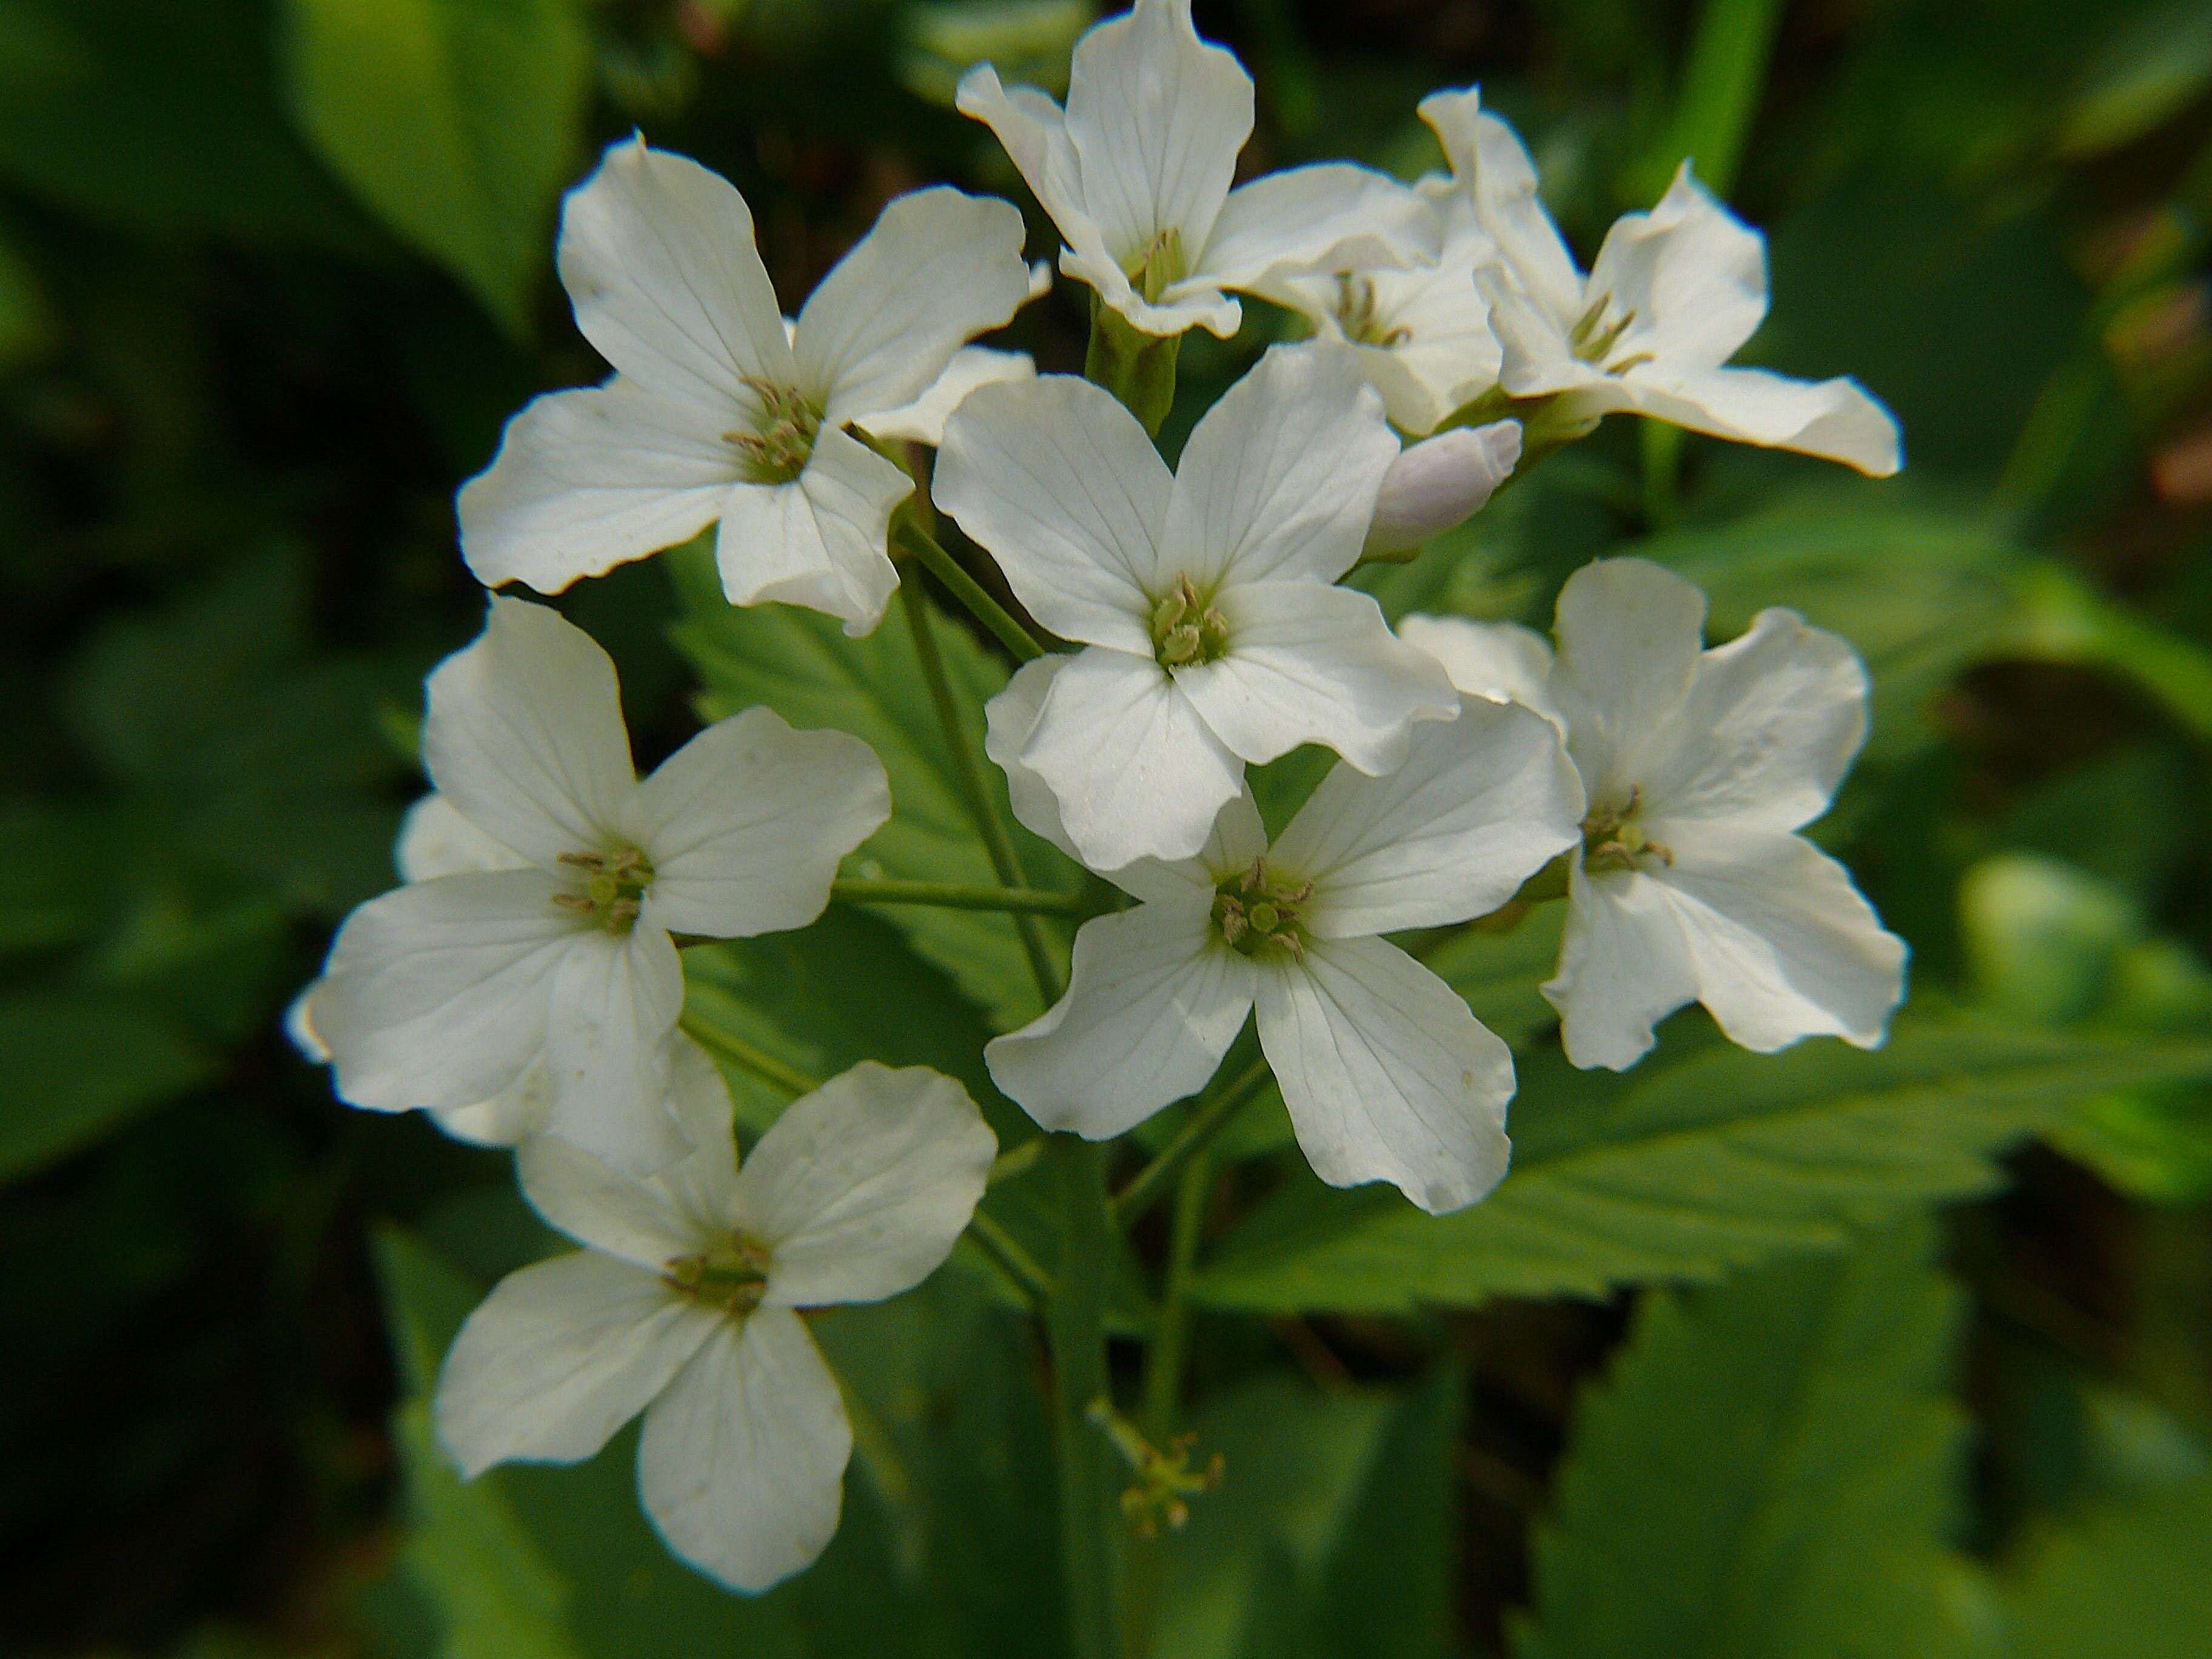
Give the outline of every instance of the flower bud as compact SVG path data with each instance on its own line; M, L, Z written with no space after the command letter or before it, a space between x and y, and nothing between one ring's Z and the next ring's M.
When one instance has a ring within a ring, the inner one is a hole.
M1407 446L1385 476L1364 550L1364 557L1385 559L1406 554L1430 538L1460 524L1482 507L1519 462L1522 435L1520 423L1509 418L1474 428L1455 428Z

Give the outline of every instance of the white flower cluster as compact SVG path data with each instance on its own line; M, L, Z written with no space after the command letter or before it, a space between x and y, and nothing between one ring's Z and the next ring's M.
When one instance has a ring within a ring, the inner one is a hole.
M1780 610L1710 650L1694 587L1636 559L1589 566L1559 595L1556 648L1524 629L1384 615L1343 579L1364 554L1409 547L1472 512L1529 459L1620 410L1892 471L1896 429L1863 391L1724 366L1765 313L1763 244L1683 172L1656 210L1622 219L1585 276L1543 210L1526 150L1469 90L1424 103L1452 169L1411 188L1349 164L1293 169L1231 188L1254 91L1234 57L1196 36L1186 0L1140 0L1077 46L1066 107L976 68L958 103L993 129L1064 238L1060 270L1085 285L1125 355L1197 325L1229 337L1249 293L1304 314L1314 337L1273 349L1196 424L1173 471L1111 390L971 344L1037 293L1014 207L938 187L898 198L789 322L779 309L738 191L693 161L626 141L568 198L558 258L580 330L617 369L608 382L532 402L459 501L463 553L479 579L551 592L717 526L719 571L731 603L794 602L872 630L896 586L894 513L917 486L905 446L936 446L933 501L991 558L1031 619L1067 647L1027 663L989 707L986 744L1024 823L1133 901L1081 927L1066 997L986 1051L992 1078L1042 1127L1106 1139L1205 1085L1249 1014L1311 1166L1332 1184L1387 1180L1431 1212L1480 1200L1505 1174L1511 1055L1445 983L1389 936L1496 913L1549 866L1565 868L1569 920L1551 997L1575 1064L1631 1066L1667 1012L1700 1000L1734 1041L1766 1050L1819 1033L1873 1044L1901 994L1902 953L1840 868L1796 833L1825 809L1864 734L1867 679L1850 647ZM295 1012L295 1034L358 1107L428 1109L458 1136L514 1145L528 1199L586 1249L514 1274L463 1329L437 1394L441 1433L461 1466L586 1457L641 1410L643 1500L676 1551L732 1586L758 1589L811 1561L835 1528L851 1429L801 1310L896 1294L943 1261L981 1200L996 1142L963 1090L938 1073L863 1064L793 1104L739 1168L722 1081L679 1028L684 943L805 927L825 908L838 866L893 811L883 766L860 741L750 709L711 726L640 781L610 659L549 608L496 597L483 635L429 676L422 755L435 791L410 814L399 850L404 885L354 913ZM1244 774L1309 744L1341 761L1271 842Z

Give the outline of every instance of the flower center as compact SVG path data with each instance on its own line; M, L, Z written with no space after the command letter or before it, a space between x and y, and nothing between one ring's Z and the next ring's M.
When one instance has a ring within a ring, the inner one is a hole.
M571 853L560 854L559 861L579 871L584 876L580 890L554 894L555 904L591 917L593 924L617 935L631 931L641 909L641 902L654 877L654 869L638 848L627 847L608 853Z
M724 434L724 441L738 451L753 483L782 483L797 477L808 463L819 433L822 414L796 386L778 384L750 375L742 382L760 401L754 431L733 430Z
M1153 607L1150 628L1158 662L1169 670L1211 663L1228 653L1229 626L1206 595L1201 595L1191 578L1185 574Z
M771 1255L768 1248L739 1234L735 1234L703 1254L672 1259L664 1266L663 1280L671 1289L740 1319L760 1306Z
M1336 274L1337 298L1333 310L1340 328L1348 341L1389 349L1401 345L1411 339L1412 331L1405 326L1389 326L1379 314L1374 279L1364 273L1340 272Z
M1593 810L1583 823L1584 868L1592 872L1638 869L1647 858L1671 867L1674 855L1670 847L1649 838L1640 823L1641 787L1632 787L1626 804Z
M1638 318L1633 309L1615 314L1613 296L1607 293L1592 302L1569 335L1570 346L1577 358L1615 375L1653 361L1653 355L1649 350L1624 354L1616 359L1611 355Z
M1271 873L1263 858L1255 860L1249 870L1218 884L1212 914L1226 943L1247 957L1276 951L1302 963L1307 942L1301 909L1313 896L1314 884L1310 880L1293 882Z
M1158 304L1169 288L1188 275L1178 227L1170 226L1158 232L1125 272L1133 287L1147 303Z

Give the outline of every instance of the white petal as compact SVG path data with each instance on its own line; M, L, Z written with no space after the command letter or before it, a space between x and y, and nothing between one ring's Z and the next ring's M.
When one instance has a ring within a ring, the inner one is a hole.
M433 1108L428 1114L441 1132L453 1138L471 1145L493 1147L512 1147L542 1131L550 1110L550 1083L542 1060L528 1066L512 1086L487 1100L457 1108Z
M329 1065L331 1056L328 1047L314 1026L312 1002L323 984L319 977L301 991L287 1006L283 1024L287 1036L299 1054L313 1065Z
M1054 676L1073 657L1053 654L1037 658L1017 669L1004 689L986 703L985 753L1006 775L1012 809L1018 822L1072 858L1080 858L1062 823L1056 798L1043 780L1019 758L1036 727Z
M1626 793L1674 739L1677 717L1698 670L1706 600L1698 588L1674 573L1640 558L1595 561L1574 573L1559 596L1556 621L1559 647L1552 683L1553 696L1568 720L1570 746L1588 787L1592 806L1625 806Z
M1479 88L1458 92L1438 92L1421 100L1418 112L1436 133L1460 185L1472 191L1480 224L1498 244L1518 285L1555 321L1571 324L1583 308L1583 280L1558 229L1539 198L1537 172L1519 137L1504 120L1480 111Z
M644 1505L674 1553L732 1589L757 1593L810 1565L835 1534L840 1516L842 1479L853 1438L837 1382L797 1315L785 1309L761 1308L736 1327L726 1320L647 1413L639 1455L640 1487Z
M1221 287L1250 289L1273 270L1408 264L1438 254L1438 233L1433 214L1413 191L1378 172L1345 161L1287 168L1264 175L1231 191L1194 268Z
M1543 715L1564 732L1565 722L1550 693L1554 656L1550 642L1534 630L1512 623L1490 623L1417 614L1405 617L1398 625L1399 637L1437 657L1460 692L1494 702L1515 702Z
M935 499L995 559L1015 594L1044 627L1062 637L1151 656L1150 617L1155 594L1165 588L1156 551L1175 482L1140 424L1109 392L1073 376L1054 375L981 389L969 397L947 423L932 485Z
M1504 264L1492 264L1478 269L1475 280L1489 306L1491 325L1501 347L1500 385L1517 398L1534 398L1571 392L1574 404L1561 411L1592 420L1627 404L1631 398L1625 383L1577 356L1569 336L1578 312L1563 324L1534 299Z
M1569 1060L1577 1066L1626 1070L1651 1048L1656 1022L1697 998L1697 988L1673 901L1658 882L1640 871L1608 871L1593 877L1577 860L1572 872L1561 954L1555 976L1540 988L1562 1017L1562 1042Z
M475 826L442 795L434 792L417 799L404 815L393 853L398 871L403 881L416 882L453 874L477 873L528 867L526 860Z
M1059 1003L1028 1026L988 1043L984 1054L996 1085L1048 1130L1072 1130L1091 1139L1109 1139L1206 1085L1242 1027L1255 995L1254 964L1226 945L1211 918L1211 890L1200 890L1087 921L1077 935L1068 991Z
M1039 202L1068 242L1104 251L1103 238L1084 201L1079 162L1066 134L1065 116L1059 105L1044 94L1029 87L1004 88L993 64L981 61L965 71L956 90L956 106L963 113L988 125Z
M1260 1039L1287 1106L1299 1144L1321 1179L1337 1187L1387 1179L1431 1214L1458 1209L1485 1196L1504 1176L1510 1152L1504 1121L1515 1083L1511 1055L1504 1042L1482 1025L1444 982L1400 950L1377 939L1312 942L1303 966L1277 960L1262 969L1257 1005Z
M1887 932L1843 866L1798 836L1707 824L1681 836L1672 866L1655 872L1655 879L1674 899L1699 997L1732 1042L1767 1053L1810 1036L1833 1035L1864 1048L1881 1042L1888 1016L1903 995L1904 943Z
M1497 489L1512 476L1521 457L1522 433L1519 422L1508 419L1474 428L1456 428L1407 446L1386 473L1363 550L1370 556L1407 552L1462 523L1486 505Z
M666 933L641 924L623 939L596 929L576 936L554 980L544 1048L554 1098L545 1130L621 1170L641 1174L667 1167L688 1154L691 1148L669 1108L671 1044L684 995L681 962Z
M1190 0L1139 0L1130 14L1090 29L1076 46L1071 61L1065 128L1079 162L1084 210L1101 231L1107 252L1125 268L1142 254L1155 235L1171 228L1179 231L1186 259L1196 263L1231 189L1237 158L1254 125L1254 84L1230 51L1200 40L1190 18Z
M1370 777L1340 765L1323 780L1278 840L1268 862L1317 884L1308 924L1322 938L1340 939L1459 921L1494 910L1555 855L1577 844L1584 809L1581 784L1555 727L1523 707L1473 699L1455 721L1418 727L1406 763L1386 776Z
M656 872L646 900L645 923L674 932L732 939L803 927L822 914L838 863L890 817L890 800L884 768L866 742L840 731L796 732L772 710L757 706L707 728L672 756L640 786L625 821Z
M886 548L891 514L914 487L907 471L840 428L823 427L811 459L796 480L779 484L743 484L731 489L717 541L717 560L726 596L733 605L778 601L806 606L842 620L847 635L858 637L872 631L880 621L898 580Z
M1055 675L1021 761L1053 792L1067 835L1089 868L1109 873L1141 859L1179 860L1193 856L1204 846L1221 808L1241 790L1243 764L1218 740L1168 675L1154 660L1095 647L1080 653Z
M1415 720L1448 719L1457 712L1459 698L1435 659L1393 636L1374 599L1354 590L1297 581L1271 581L1224 589L1215 605L1229 627L1229 653L1212 663L1176 670L1176 684L1224 745L1248 763L1264 763L1308 741L1325 744L1364 772L1387 771L1403 762Z
M1631 404L1643 413L1711 435L1834 459L1877 478L1895 474L1902 462L1901 438L1895 418L1855 380L1844 377L1812 383L1754 368L1686 370L1656 364L1631 371L1620 382Z
M947 185L902 194L884 207L874 227L825 276L800 310L793 343L803 388L823 402L827 422L835 424L911 404L941 374L955 352L972 337L1005 325L1029 296L1029 268L1022 255L1024 228L1019 211L1001 199L972 197Z
M1589 276L1590 293L1612 295L1617 316L1634 319L1615 343L1617 355L1648 351L1671 366L1713 368L1724 362L1754 334L1767 311L1768 285L1764 237L1741 222L1695 179L1686 160L1662 198L1650 212L1624 214L1610 229Z
M766 1303L796 1308L877 1301L909 1289L940 1266L971 1218L985 1187L998 1144L961 1085L927 1067L890 1068L868 1060L790 1104L755 1148L738 1176L737 1202L740 1227L772 1248Z
M445 659L428 677L422 742L424 765L441 794L473 825L532 863L550 866L563 854L605 850L635 778L613 663L590 636L545 606L494 595L484 633L474 643Z
M697 1044L679 1035L672 1047L672 1094L665 1106L685 1135L690 1153L657 1176L624 1173L555 1136L539 1134L524 1143L517 1157L517 1172L524 1194L548 1223L580 1243L658 1274L671 1261L704 1250L733 1225L737 1154L731 1130L732 1101L718 1071Z
M586 1250L536 1263L504 1279L465 1322L445 1360L435 1395L434 1413L441 1441L467 1477L507 1460L574 1462L594 1455L620 1426L655 1398L723 1322L719 1316L672 1292L654 1273Z
M1204 845L1190 859L1170 861L1146 860L1112 872L1110 878L1125 891L1146 902L1177 900L1195 893L1204 894L1209 905L1221 879L1249 870L1268 850L1267 835L1255 801L1247 787L1222 807Z
M1870 688L1865 666L1847 640L1808 625L1794 611L1772 608L1760 612L1740 638L1703 653L1680 718L1681 739L1668 766L1648 771L1644 781L1647 816L1674 821L1725 821L1743 828L1793 831L1825 811L1866 735Z
M356 909L339 931L312 1003L313 1032L330 1050L338 1095L354 1105L386 1110L471 1105L510 1088L543 1049L552 990L561 963L583 937L577 915L552 902L560 884L552 875L535 869L451 877L404 886Z
M462 550L472 574L489 587L516 580L541 592L560 592L574 581L688 540L719 517L729 487L743 475L738 455L723 435L740 422L733 411L662 398L618 375L604 386L548 393L533 399L509 422L491 465L462 487L457 506Z
M1383 478L1400 452L1376 393L1365 384L1356 354L1339 344L1271 347L1259 364L1226 392L1198 423L1183 449L1160 542L1168 572L1190 575L1202 591L1225 579L1237 583L1295 578L1330 583L1358 559Z
M913 402L902 407L861 417L854 422L879 441L909 441L935 447L942 445L945 424L969 393L984 386L1036 379L1035 362L1027 353L968 345L955 353L941 374Z
M710 410L747 407L746 377L790 385L796 376L776 297L756 248L750 215L739 192L720 176L683 156L653 149L638 138L611 144L592 176L567 197L562 216L557 264L582 333L620 372L654 392Z

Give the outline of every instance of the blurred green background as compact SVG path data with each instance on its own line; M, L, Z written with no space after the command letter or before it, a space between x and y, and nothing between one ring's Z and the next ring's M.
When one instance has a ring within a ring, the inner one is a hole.
M600 375L551 278L553 211L601 143L635 127L728 173L747 195L787 309L898 191L943 178L1021 201L1042 255L1052 238L988 134L947 107L967 62L1054 87L1093 7L1065 0L0 0L0 1651L42 1655L507 1656L1051 1651L1052 1595L1041 1424L1019 1387L978 1403L959 1366L1026 1376L1013 1328L951 1285L906 1311L923 1356L896 1388L965 1402L921 1415L948 1480L998 1517L922 1598L944 1617L892 1631L843 1590L906 1547L861 1501L814 1586L743 1611L662 1559L629 1511L621 1446L566 1487L532 1474L474 1504L426 1456L419 1408L394 1409L482 1279L535 1250L499 1156L339 1107L276 1024L344 910L387 885L425 668L476 631L483 600L456 556L450 500L528 394ZM1908 470L1879 486L1798 459L1653 436L1623 420L1548 464L1420 568L1424 606L1536 618L1577 562L1632 546L1704 582L1721 633L1784 603L1856 641L1878 677L1874 742L1821 835L1913 945L1915 1000L1971 1006L2023 1028L2204 1036L2212 1025L2212 8L2200 0L1200 0L1201 31L1237 46L1261 86L1250 168L1346 155L1411 175L1437 163L1414 100L1472 81L1530 137L1553 205L1586 257L1615 212L1650 203L1682 154L1771 234L1777 312L1750 356L1798 374L1857 374L1902 419ZM1193 1529L1178 1640L1191 1652L1493 1652L1533 1600L1555 1615L1517 1650L1581 1659L1618 1649L1566 1616L1578 1558L1530 1540L1587 1508L1640 1390L1755 1416L1729 1389L1787 1368L1741 1324L1763 1296L1840 1297L1907 1322L1906 1268L1938 1247L1908 1230L1859 1257L1762 1270L1834 1280L1685 1297L1633 1301L1493 1300L1474 1313L1300 1319L1208 1332L1199 1360L1232 1478ZM1927 1431L1960 1580L1938 1630L1970 1630L2001 1603L2031 1653L2212 1653L2212 1097L2176 1084L2092 1097L2008 1162L2007 1189L1948 1213L1936 1327L1866 1337L1916 1374L1897 1444ZM624 568L563 601L618 657L642 761L680 742L695 720L667 561ZM1301 1586L1297 1631L1212 1640L1211 1552L1239 1527ZM1010 331L1047 368L1080 367L1082 295L1062 288ZM1239 340L1185 350L1184 423L1268 337L1264 315ZM2099 1647L2161 1595L2207 1620ZM902 994L957 1006L938 969L903 957ZM1845 1652L1766 1632L1698 1651ZM629 1532L562 1531L590 1492Z

